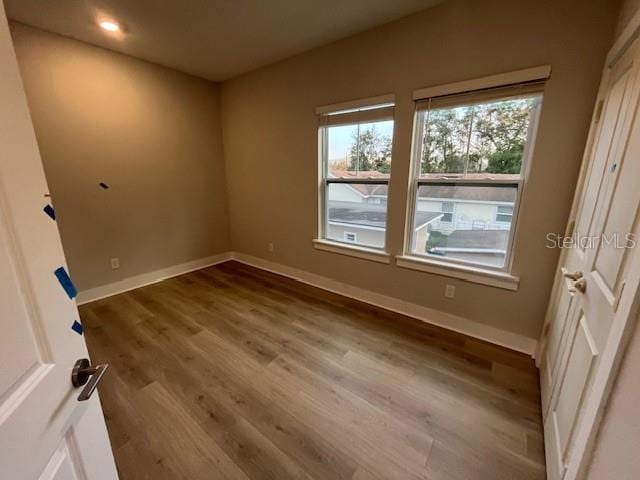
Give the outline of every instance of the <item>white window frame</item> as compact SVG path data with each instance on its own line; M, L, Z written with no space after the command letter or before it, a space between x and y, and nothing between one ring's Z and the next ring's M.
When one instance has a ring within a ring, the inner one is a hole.
M512 267L514 238L518 223L518 214L528 166L532 148L531 142L535 137L535 132L537 128L537 119L539 115L539 108L534 107L531 120L532 125L529 129L522 160L520 178L516 180L497 179L493 180L484 180L457 178L447 178L444 174L442 179L420 179L421 154L422 150L422 134L424 130L426 117L425 113L416 111L414 119L414 142L415 148L412 148L412 167L410 190L408 197L411 202L408 208L411 212L411 216L407 218L409 225L406 231L411 232L414 219L418 188L423 185L479 186L479 185L509 188L516 188L516 196L504 265L500 267L496 267L453 258L438 259L438 262L472 266L478 268L495 271L510 272ZM406 235L405 256L416 257L425 260L435 259L433 255L417 253L413 251L413 235ZM466 104L461 102L460 107Z
M316 113L319 117L318 138L318 211L317 237L313 241L315 248L321 250L344 254L384 263L390 263L390 256L386 251L387 241L387 229L385 224L385 237L384 246L380 248L361 245L344 240L328 239L327 193L329 184L383 184L389 186L390 178L353 178L341 179L328 177L328 128L335 123L328 123L333 119L344 119L345 125L388 120L394 120L395 94L385 95L324 106L316 108Z
M440 180L420 180L420 171L423 134L426 114L416 109L414 116L409 183L407 199L403 253L396 257L396 264L401 267L454 277L478 283L514 290L518 288L519 278L511 273L513 261L515 239L519 223L518 218L522 196L528 174L540 116L541 101L533 110L528 136L523 154L520 176L519 180L482 180L444 177ZM474 186L479 184L502 185L514 185L517 189L504 267L497 267L449 258L445 260L413 252L413 227L418 189L421 184L436 184L436 183ZM460 101L459 106L473 103L473 93L527 83L540 82L540 94L543 95L543 81L550 77L551 70L548 65L529 69L418 90L414 92L414 100L418 101L438 96L459 95L469 94L469 98Z

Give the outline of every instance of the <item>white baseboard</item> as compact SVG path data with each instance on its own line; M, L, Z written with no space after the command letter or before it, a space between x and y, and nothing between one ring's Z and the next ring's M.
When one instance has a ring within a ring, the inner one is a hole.
M224 262L229 261L233 256L232 252L225 252L220 254L195 260L150 272L138 275L105 285L85 290L79 292L75 302L80 305L138 288L193 271Z
M242 263L288 277L301 282L373 305L398 313L450 330L527 354L533 357L536 351L537 339L506 331L465 318L370 291L305 271L280 264L238 252L233 252L233 259Z
M490 326L465 318L367 290L312 273L238 252L226 252L220 254L192 261L124 279L120 281L86 290L80 291L76 300L79 305L111 296L196 270L228 261L232 259L251 266L285 276L301 282L426 322L431 324L533 356L534 356L538 340Z

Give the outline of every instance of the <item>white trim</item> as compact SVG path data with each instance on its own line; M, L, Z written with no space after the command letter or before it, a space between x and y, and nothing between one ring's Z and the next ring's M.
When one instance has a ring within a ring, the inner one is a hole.
M377 262L379 263L390 264L390 255L383 251L372 248L369 248L357 245L348 244L321 239L313 239L313 244L316 249L328 252L340 254Z
M80 291L76 299L77 304L80 305L138 288L193 271L228 261L232 258L232 252L225 252L220 254L191 261L127 278L105 285L85 290Z
M409 252L413 249L414 243L414 232L418 231L414 229L414 225L415 214L418 208L417 195L418 184L416 180L419 175L420 163L416 158L421 155L422 147L422 133L424 130L424 116L419 114L418 112L414 112L413 119L409 174L407 178L405 218L403 233L403 254Z
M536 339L493 327L468 319L370 291L305 271L237 252L226 252L214 256L208 257L125 279L120 281L80 292L77 299L79 305L162 281L166 279L187 273L231 260L235 260L254 267L288 277L301 282L398 313L450 330L533 356L536 350Z
M470 282L513 291L517 291L520 278L502 271L489 270L483 268L434 260L407 255L400 255L396 257L396 265L400 267L459 279Z
M544 65L515 71L498 74L474 79L423 88L413 91L413 100L419 100L440 96L462 93L520 83L548 79L551 74L551 65Z
M434 325L533 356L536 350L537 340L535 339L487 325L468 319L357 287L302 270L280 264L237 252L233 252L233 259L240 262L257 268L288 277L306 284L342 295Z
M332 104L317 107L314 112L318 115L333 113L353 109L377 105L391 104L395 104L395 94L387 94L383 95L348 101Z

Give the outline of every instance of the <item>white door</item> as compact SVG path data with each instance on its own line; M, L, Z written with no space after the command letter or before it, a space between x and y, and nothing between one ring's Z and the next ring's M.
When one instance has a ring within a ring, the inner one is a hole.
M577 478L588 450L589 438L597 426L596 408L604 401L605 391L602 380L610 376L612 359L620 345L620 335L633 312L633 303L638 287L640 260L634 241L638 237L636 217L640 203L640 119L638 115L640 88L640 46L637 40L608 66L600 102L596 109L595 128L582 192L577 204L573 240L575 244L561 256L560 266L561 276L554 289L541 361L541 384L547 471L549 480Z
M83 479L98 480L116 480L117 476L98 396L94 394L88 401L78 402L79 390L71 385L71 370L77 359L88 357L83 336L70 327L79 319L75 303L67 294L53 271L66 266L56 224L42 209L49 203L47 186L20 78L3 7L0 1L0 480L54 479L59 480Z

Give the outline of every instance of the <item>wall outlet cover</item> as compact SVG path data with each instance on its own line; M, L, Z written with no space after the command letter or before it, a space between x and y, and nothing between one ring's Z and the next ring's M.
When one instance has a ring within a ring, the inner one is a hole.
M455 296L455 286L453 285L447 284L445 288L445 297L448 298L454 298Z

